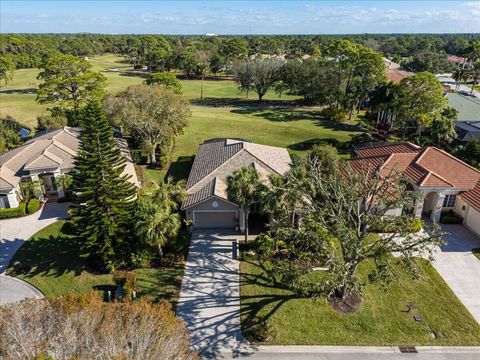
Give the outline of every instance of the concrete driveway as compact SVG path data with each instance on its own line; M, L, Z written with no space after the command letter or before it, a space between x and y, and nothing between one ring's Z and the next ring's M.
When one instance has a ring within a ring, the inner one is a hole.
M191 334L191 347L200 352L204 358L219 358L237 356L242 353L251 352L251 347L241 334L240 312L239 269L239 262L236 258L236 252L232 244L242 238L237 234L227 234L216 231L193 231L177 311L177 315L185 321Z
M473 255L471 249L480 247L480 239L462 225L442 225L442 228L446 233L444 240L448 241L447 245L437 249L435 256L435 260L432 264L452 290L469 311L479 324L480 322L480 260Z
M44 204L43 208L34 214L20 218L0 220L0 304L18 301L30 297L37 298L42 296L40 292L32 286L20 280L6 276L5 272L11 260L16 252L30 237L43 228L51 224L60 219L67 217L67 213L70 203L60 203L52 202Z

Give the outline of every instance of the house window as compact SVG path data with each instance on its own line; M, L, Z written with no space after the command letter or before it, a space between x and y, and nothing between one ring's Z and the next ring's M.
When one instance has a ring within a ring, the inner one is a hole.
M457 195L446 195L444 199L443 206L444 207L450 207L450 208L455 206L456 196Z

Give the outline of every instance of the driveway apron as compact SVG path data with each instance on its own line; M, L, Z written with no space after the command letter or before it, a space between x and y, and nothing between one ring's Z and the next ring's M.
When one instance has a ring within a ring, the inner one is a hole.
M435 260L432 264L452 290L469 311L479 324L480 322L480 260L473 255L471 250L474 248L480 248L480 239L462 225L442 225L442 229L446 232L443 239L447 241L447 244L436 251Z

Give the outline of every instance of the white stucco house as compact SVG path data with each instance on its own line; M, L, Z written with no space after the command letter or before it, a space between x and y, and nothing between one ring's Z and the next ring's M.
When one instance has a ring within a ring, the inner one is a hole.
M78 151L80 143L79 136L80 128L64 127L63 128L39 132L34 137L18 147L0 155L0 208L12 208L17 207L22 199L22 193L20 187L21 181L42 180L44 196L48 197L53 195L64 196L62 189L57 186L55 179L62 174L70 172L74 167L74 158ZM116 138L121 152L127 160L124 172L131 176L130 180L138 187L140 186L128 148L126 141L121 138Z
M233 229L238 226L242 232L245 227L243 214L238 205L230 201L227 196L227 177L239 168L249 166L253 167L260 173L260 180L264 183L268 182L268 175L272 173L282 175L291 168L291 159L287 149L252 143L244 140L223 138L207 140L200 145L193 163L186 186L188 196L182 205L186 218L192 222L193 228L228 228Z
M422 197L415 206L415 217L428 217L434 221L439 222L442 211L452 210L464 219L464 225L480 236L480 171L472 167L448 153L435 147L421 147L408 142L393 144L385 144L360 147L355 149L355 156L351 161L352 167L361 170L362 166L366 163L379 167L381 171L388 173L393 169L403 174L409 182L413 190L421 191Z

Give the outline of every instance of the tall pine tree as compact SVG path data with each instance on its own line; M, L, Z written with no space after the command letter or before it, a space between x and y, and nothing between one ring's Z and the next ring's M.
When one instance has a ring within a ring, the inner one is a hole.
M98 101L92 101L86 107L82 123L82 130L80 136L80 148L75 160L74 184L78 198L78 206L71 210L72 220L79 230L80 235L84 241L84 246L90 257L97 265L111 271L127 262L130 256L130 247L133 241L132 236L132 222L134 214L133 208L136 189L134 185L128 181L129 176L122 175L126 160L121 154L117 141L113 138L113 131L107 120L102 107Z

